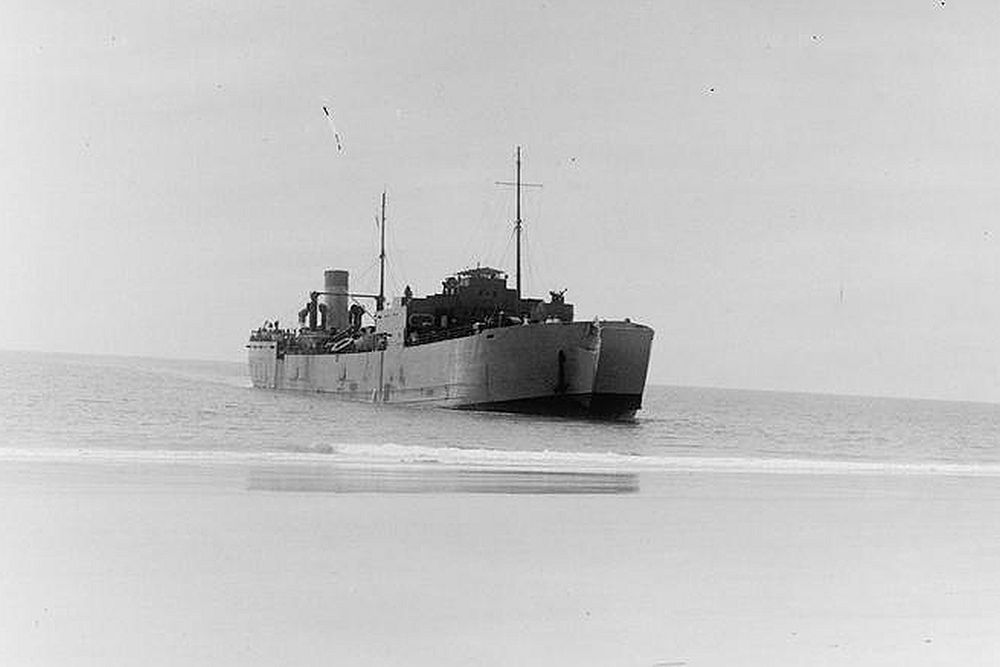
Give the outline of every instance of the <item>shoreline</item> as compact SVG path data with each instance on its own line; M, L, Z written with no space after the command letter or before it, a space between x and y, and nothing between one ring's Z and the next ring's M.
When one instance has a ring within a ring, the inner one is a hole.
M847 460L843 459L712 456L676 456L630 455L613 452L589 452L553 450L517 450L387 444L348 444L284 451L186 450L154 450L99 448L0 448L0 466L61 464L66 465L142 466L275 467L326 467L332 470L383 472L390 475L397 470L444 474L473 471L485 474L518 471L527 473L662 474L681 473L791 475L858 475L896 477L916 476L937 477L1000 477L1000 462L959 463L936 461Z
M988 665L1000 651L1000 536L995 529L1000 490L991 478L920 475L846 475L647 471L634 474L634 489L617 477L603 478L613 490L593 493L587 473L518 478L509 471L477 478L427 476L427 466L344 470L344 476L322 476L313 465L16 462L0 461L0 583L6 604L0 607L0 662L7 664L228 664L485 665L949 664Z

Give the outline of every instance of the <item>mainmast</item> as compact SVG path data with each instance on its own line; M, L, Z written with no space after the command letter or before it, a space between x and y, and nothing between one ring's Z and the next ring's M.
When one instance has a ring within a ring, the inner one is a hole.
M383 190L381 201L380 232L380 253L379 257L380 263L380 284L376 307L377 311L383 310L385 297L384 295L385 285L385 260L386 256L385 249L385 227L386 191Z
M521 147L517 145L516 160L516 263L516 289L518 301L521 299L521 240L522 222L520 209L521 201Z
M541 184L533 183L521 183L521 147L517 145L516 156L516 182L497 181L496 184L506 186L515 186L516 190L516 217L515 221L516 241L516 290L519 301L521 297L522 282L521 277L521 244L522 228L521 207L521 191L522 187L542 187Z

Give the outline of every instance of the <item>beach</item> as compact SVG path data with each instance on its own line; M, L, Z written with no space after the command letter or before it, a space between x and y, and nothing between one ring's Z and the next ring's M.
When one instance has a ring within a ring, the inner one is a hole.
M0 628L0 665L275 665L554 665L993 665L1000 656L1000 489L994 476L673 471L493 469L440 464L347 465L244 459L235 462L65 457L51 459L10 456L0 464Z

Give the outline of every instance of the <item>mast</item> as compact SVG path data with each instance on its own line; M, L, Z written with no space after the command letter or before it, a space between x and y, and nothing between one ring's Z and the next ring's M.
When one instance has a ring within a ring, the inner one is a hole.
M522 183L521 178L521 147L517 145L516 156L516 182L496 181L496 185L509 186L514 186L516 189L516 217L515 221L516 243L516 285L517 299L521 299L522 286L521 273L521 243L522 231L521 204L521 191L522 187L543 187L538 183Z
M520 302L521 296L521 234L522 230L521 207L521 147L517 145L516 160L516 287L517 297Z
M383 190L381 201L380 232L380 252L379 256L380 264L380 280L379 293L376 308L379 311L383 310L385 297L384 295L385 283L385 260L386 256L385 249L385 223L386 191Z

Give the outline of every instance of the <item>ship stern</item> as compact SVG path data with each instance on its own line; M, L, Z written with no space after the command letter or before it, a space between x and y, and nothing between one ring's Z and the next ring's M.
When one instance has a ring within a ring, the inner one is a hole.
M277 341L269 340L251 340L246 346L248 353L248 365L249 375L254 388L277 389Z

